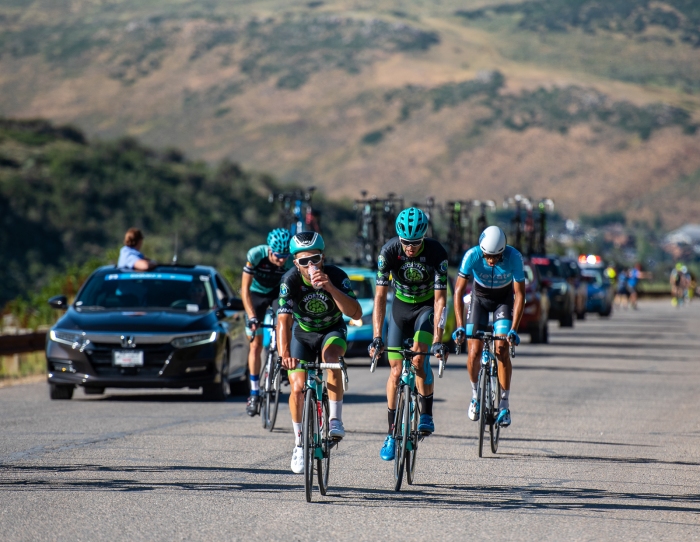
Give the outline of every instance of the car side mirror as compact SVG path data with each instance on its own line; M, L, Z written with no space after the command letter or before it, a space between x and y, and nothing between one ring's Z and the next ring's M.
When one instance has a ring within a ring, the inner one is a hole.
M232 310L244 310L244 306L241 298L232 297L227 300L227 301L225 305L227 309Z
M48 301L49 304L52 308L60 310L67 310L68 306L68 301L66 295L58 295L50 298Z

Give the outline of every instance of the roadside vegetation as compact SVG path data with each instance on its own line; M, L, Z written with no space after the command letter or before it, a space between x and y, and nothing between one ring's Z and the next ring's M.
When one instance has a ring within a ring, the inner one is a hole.
M269 193L280 191L277 183L267 175L244 171L235 163L224 161L213 167L201 161L190 161L177 149L155 151L129 138L108 142L89 142L79 130L68 126L58 127L44 121L0 120L0 251L3 255L3 265L0 269L0 305L14 299L7 308L19 319L22 327L33 327L51 320L52 314L46 302L47 297L61 293L71 296L87 276L98 266L116 262L124 233L131 225L142 228L146 237L143 252L163 263L171 260L177 246L178 262L215 265L227 274L234 284L238 281L247 248L264 242L270 228L277 226L278 207L268 201ZM347 235L343 228L352 228L352 211L346 206L326 201L319 193L313 203L321 211L331 256L342 254L345 247L336 237L336 232Z

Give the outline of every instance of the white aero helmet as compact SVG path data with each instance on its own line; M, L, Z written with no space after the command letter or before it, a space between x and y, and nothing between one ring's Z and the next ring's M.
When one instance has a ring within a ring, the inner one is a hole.
M499 226L488 226L482 233L479 239L479 246L484 254L489 256L502 254L506 246L506 236Z

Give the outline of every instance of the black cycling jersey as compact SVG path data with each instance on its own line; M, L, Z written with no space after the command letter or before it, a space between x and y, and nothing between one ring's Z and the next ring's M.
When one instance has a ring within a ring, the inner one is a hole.
M424 239L421 251L414 257L408 257L403 250L399 238L395 237L386 243L380 253L378 260L377 286L386 286L390 285L390 274L396 291L396 298L407 303L421 303L434 297L434 290L447 290L448 254L439 242L431 238Z
M284 275L281 282L278 314L292 314L302 330L309 332L315 332L323 330L342 320L342 313L329 292L322 289L317 290L307 282L296 267L295 267ZM323 270L327 275L331 283L342 292L352 298L356 298L350 280L345 272L335 265L324 265Z

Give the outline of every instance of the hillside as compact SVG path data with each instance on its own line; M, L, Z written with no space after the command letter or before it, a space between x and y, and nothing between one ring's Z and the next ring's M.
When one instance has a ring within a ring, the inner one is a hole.
M179 146L190 156L212 162L227 159L249 169L270 172L282 181L324 186L331 197L356 195L362 187L374 192L400 191L408 198L500 198L517 193L553 197L561 214L569 216L616 211L670 228L691 220L698 209L700 158L700 8L692 0L531 0L523 2L488 0L321 1L199 2L184 0L26 1L0 5L0 115L29 118L42 117L79 126L91 137L110 138L132 135L155 147Z
M244 171L235 163L224 161L213 168L200 161L190 161L177 150L156 151L128 138L107 142L91 142L78 130L69 126L55 126L43 121L16 121L0 119L0 252L3 264L0 268L0 307L7 300L46 285L55 274L93 262L114 264L126 230L133 226L141 227L145 232L144 253L162 262L171 261L177 240L178 262L215 265L239 278L248 248L264 241L269 230L278 226L278 207L268 202L269 192L278 192L278 185L268 176ZM324 201L322 193L314 196L314 207L323 211L324 231L331 256L343 256L353 251L353 214L339 205Z

